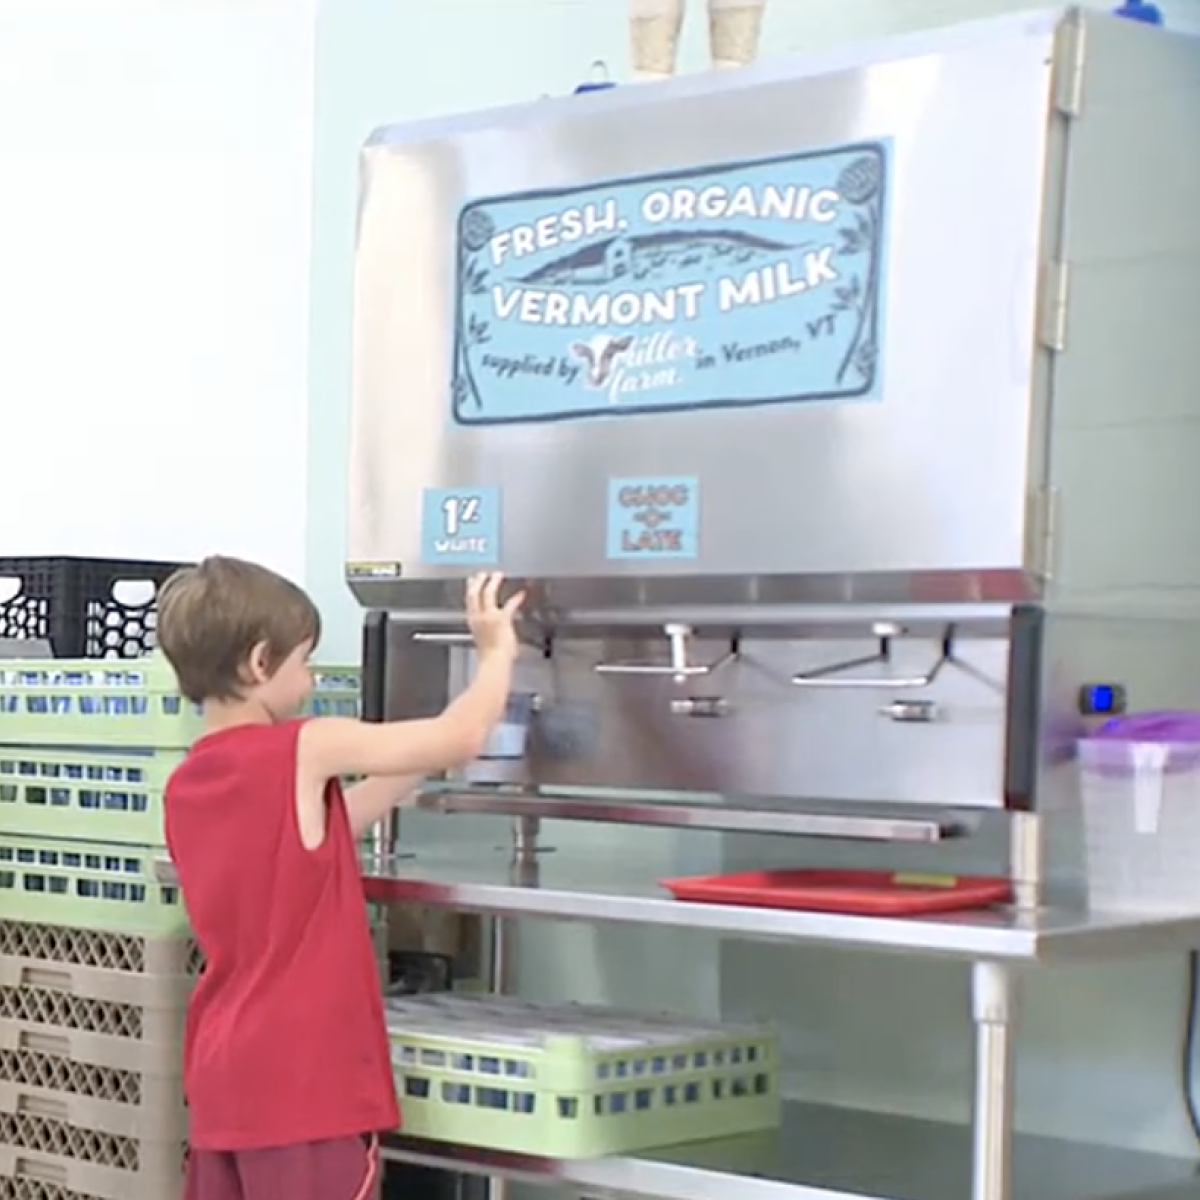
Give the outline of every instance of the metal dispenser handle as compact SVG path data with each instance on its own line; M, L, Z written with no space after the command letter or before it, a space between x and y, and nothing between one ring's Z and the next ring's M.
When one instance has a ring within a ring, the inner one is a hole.
M669 646L669 663L631 661L627 662L597 663L593 669L600 674L658 677L669 677L680 682L690 679L709 676L734 658L737 653L736 644L723 656L711 663L705 664L692 664L688 662L688 641L692 635L692 627L682 624L669 624L664 627Z
M860 667L891 662L891 641L904 632L902 627L893 623L881 622L872 626L872 632L879 641L879 648L876 654L833 664L793 676L790 682L795 686L805 688L823 688L893 690L915 690L930 686L945 667L954 660L953 653L954 625L947 626L942 638L940 654L929 670L919 676L845 676L844 672Z

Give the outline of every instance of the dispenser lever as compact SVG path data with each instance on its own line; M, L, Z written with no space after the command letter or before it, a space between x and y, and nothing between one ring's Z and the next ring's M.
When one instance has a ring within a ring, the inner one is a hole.
M880 642L876 655L839 662L791 677L792 685L804 688L829 688L870 690L914 690L930 686L946 666L954 661L953 647L954 627L948 625L942 638L940 654L928 671L918 676L848 676L844 673L857 667L891 662L891 640L904 631L898 626L888 623L873 625L873 632Z
M688 641L693 632L690 626L679 624L670 624L663 627L669 643L669 662L646 662L634 661L597 663L593 669L599 674L657 677L668 677L680 682L693 678L709 676L737 656L737 647L735 642L726 654L709 664L691 664L688 660Z

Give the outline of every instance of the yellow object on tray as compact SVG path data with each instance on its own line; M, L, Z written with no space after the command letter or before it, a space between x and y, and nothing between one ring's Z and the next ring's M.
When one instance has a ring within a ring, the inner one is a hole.
M781 1113L777 1038L771 1029L755 1025L728 1025L670 1016L651 1016L583 1005L545 1006L507 998L440 995L388 1000L389 1034L406 1135L547 1158L576 1159L598 1157L758 1131L778 1125Z

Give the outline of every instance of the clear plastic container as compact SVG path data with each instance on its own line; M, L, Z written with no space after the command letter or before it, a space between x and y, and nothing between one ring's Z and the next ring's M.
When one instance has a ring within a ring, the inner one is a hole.
M1142 741L1100 737L1079 741L1078 752L1089 908L1099 910L1189 914L1200 912L1200 745L1195 742Z

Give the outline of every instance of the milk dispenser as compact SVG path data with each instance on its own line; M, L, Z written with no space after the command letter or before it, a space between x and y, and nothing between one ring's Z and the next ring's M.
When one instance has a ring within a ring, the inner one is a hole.
M1187 619L1200 597L1194 514L1200 511L1200 339L1189 325L1200 258L1200 149L1193 118L1200 59L1189 39L1073 9L1029 15L847 51L380 130L364 149L356 255L349 584L366 610L367 711L375 717L434 713L470 668L460 597L464 574L497 567L529 590L516 701L495 754L443 788L447 810L511 813L528 841L544 817L684 825L885 844L965 845L984 817L1006 829L1016 906L978 944L975 1200L1010 1195L1012 977L998 965L1001 932L1036 954L1039 903L1082 903L1045 849L1046 812L1070 808L1073 746L1098 710L1182 703L1200 676L1200 643ZM494 889L476 908L525 912Z

